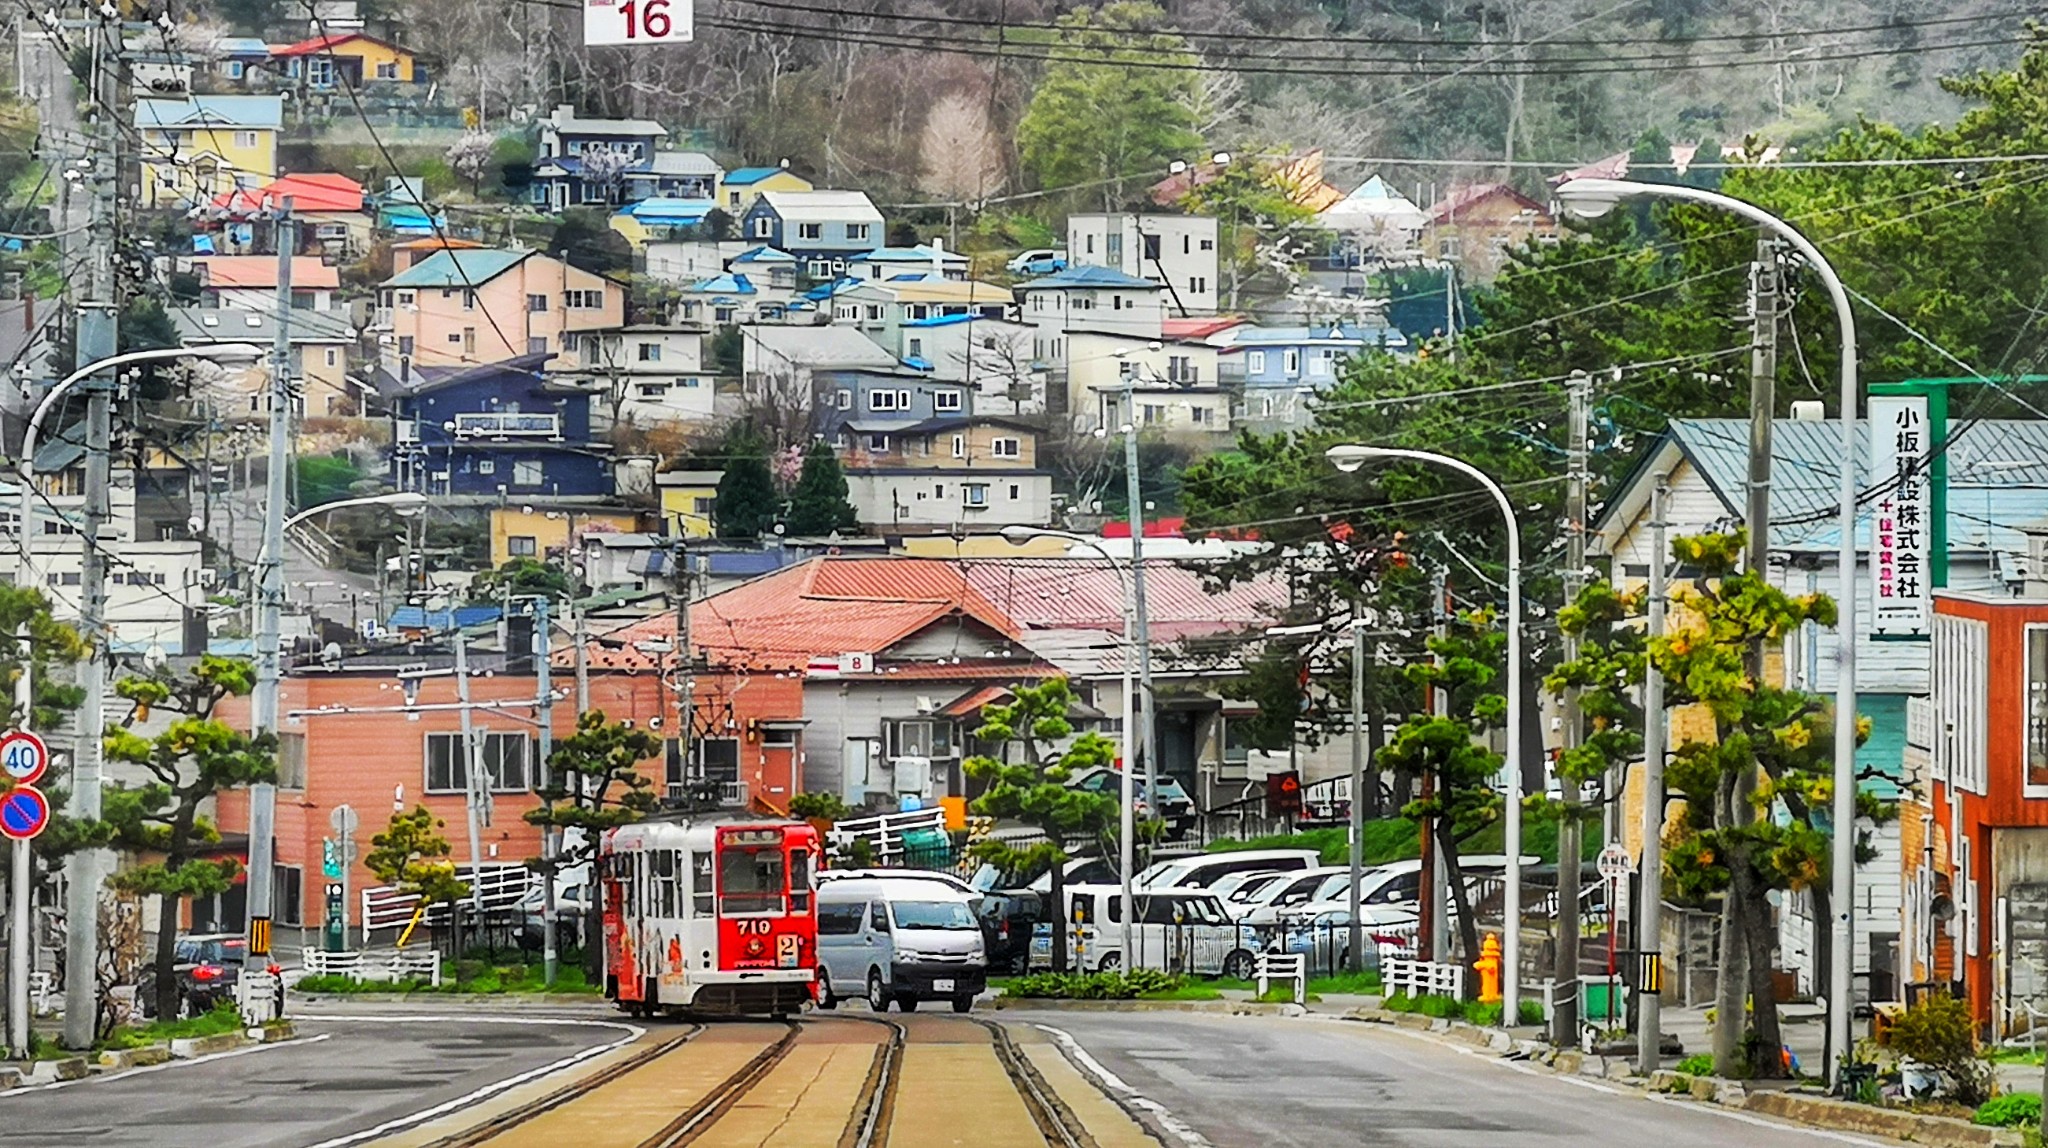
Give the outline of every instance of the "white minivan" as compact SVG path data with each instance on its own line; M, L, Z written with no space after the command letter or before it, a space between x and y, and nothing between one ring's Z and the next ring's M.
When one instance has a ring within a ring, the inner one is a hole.
M959 891L941 882L891 877L833 879L817 886L818 999L821 1008L834 1008L841 999L865 998L872 1011L882 1012L893 999L901 1011L911 1012L923 1001L949 1001L955 1012L969 1012L975 996L986 988L986 952L980 922L975 912L978 895Z
M1196 888L1133 892L1138 911L1132 920L1132 945L1135 951L1127 960L1122 941L1123 899L1120 885L1090 885L1068 889L1068 919L1076 922L1076 964L1082 972L1136 968L1149 968L1189 974L1250 979L1260 944L1256 932L1235 926L1218 896Z
M1136 875L1133 883L1140 888L1205 887L1229 875L1254 871L1298 871L1321 865L1321 853L1314 849L1267 849L1202 854L1157 862Z

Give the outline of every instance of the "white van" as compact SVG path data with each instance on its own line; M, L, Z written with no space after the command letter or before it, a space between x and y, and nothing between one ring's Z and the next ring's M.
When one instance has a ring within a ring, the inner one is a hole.
M1143 888L1205 887L1222 878L1237 873L1264 870L1283 871L1304 870L1321 865L1321 853L1314 849L1273 849L1210 853L1158 862L1136 875L1133 885Z
M841 999L865 998L872 1011L883 1012L892 999L903 1013L912 1011L923 1001L950 1001L955 1012L968 1013L975 996L986 988L986 952L981 925L974 908L979 898L936 881L888 877L834 879L817 887L818 1000L821 1008L834 1008Z
M1260 944L1256 933L1233 924L1220 898L1199 888L1133 892L1138 909L1131 926L1134 951L1127 961L1122 942L1123 899L1120 885L1090 885L1068 889L1068 920L1076 922L1075 964L1083 973L1134 967L1190 974L1250 979Z

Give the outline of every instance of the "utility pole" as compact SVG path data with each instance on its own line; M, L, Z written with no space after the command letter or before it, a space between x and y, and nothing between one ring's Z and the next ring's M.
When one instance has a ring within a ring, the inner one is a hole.
M1138 414L1135 398L1135 373L1125 384L1126 412L1129 422L1125 437L1125 455L1128 516L1131 533L1131 565L1133 614L1138 645L1139 690L1141 705L1138 711L1138 731L1126 731L1126 741L1133 752L1142 745L1144 799L1157 805L1154 727L1156 722L1146 590L1147 582L1143 554L1145 508L1142 499L1139 471ZM1134 768L1128 761L1125 768Z
M1579 991L1581 840L1582 785L1560 772L1559 783L1563 809L1558 829L1557 930L1553 979L1552 1043L1560 1047L1577 1047L1579 1031ZM1570 407L1566 525L1567 554L1563 576L1564 601L1573 602L1584 583L1589 472L1588 449L1591 379L1582 371L1573 371L1568 384ZM1563 697L1563 743L1566 753L1580 745L1582 716L1575 689ZM1567 635L1563 640L1562 658L1569 662L1578 656L1579 641ZM1519 864L1519 858L1509 857L1509 864Z
M1661 844L1665 806L1664 774L1668 739L1664 709L1664 681L1654 662L1646 665L1643 691L1645 756L1637 945L1640 967L1637 985L1638 1023L1638 1071L1647 1077L1661 1066L1661 954L1660 950L1662 857ZM1659 474L1653 487L1650 528L1652 541L1649 566L1648 641L1654 643L1665 635L1666 511L1669 491L1668 474Z
M257 567L259 616L256 631L256 668L251 707L253 732L257 735L278 732L282 668L281 618L284 589L284 525L288 510L287 475L292 433L292 378L290 342L292 256L296 238L291 197L282 199L274 233L278 251L275 332L271 367L267 485L262 538ZM272 782L251 785L249 809L249 863L245 965L239 985L254 993L250 970L268 964L273 909L276 787Z
M472 905L480 916L482 909L480 885L482 860L481 829L486 816L486 804L489 800L489 782L481 776L481 762L477 747L472 711L466 636L458 626L454 634L454 668L459 706L459 724L462 760L465 772L466 818L471 860L470 888ZM458 919L455 935L460 936L459 907L450 907Z
M553 703L551 679L551 623L548 597L540 596L533 599L534 621L533 654L536 678L536 700L535 704L537 769L543 790L548 788L552 779L549 761L553 747ZM560 856L560 827L549 825L544 834L543 934L544 984L552 985L557 975L559 956L556 930L558 916L556 863Z
M1425 909L1421 924L1425 924L1429 960L1441 960L1449 951L1448 907L1449 899L1445 860L1436 842L1437 827L1433 818L1425 827L1421 856L1426 885ZM1431 582L1431 606L1434 636L1440 643L1448 638L1451 611L1446 570L1440 566L1433 572ZM1432 687L1430 700L1433 717L1448 717L1448 689ZM1433 778L1425 777L1423 797L1433 797L1435 784ZM1443 665L1444 656L1437 652L1432 659L1439 668Z
M1356 974L1363 969L1363 929L1361 905L1363 874L1362 862L1366 780L1364 730L1366 717L1365 694L1366 634L1363 618L1355 613L1350 624L1352 635L1352 661L1351 798L1349 804L1350 837L1348 906L1349 918L1346 968Z
M1749 463L1745 521L1747 536L1745 558L1748 569L1761 577L1767 570L1770 490L1780 287L1776 248L1771 238L1759 237L1753 267L1751 309L1753 323Z
M70 813L81 821L100 818L105 691L109 651L104 628L107 573L101 534L110 515L111 404L117 380L110 374L87 382L85 506L81 584L81 622L89 652L83 671L84 696L75 752ZM93 37L90 82L93 86L89 298L80 304L76 344L77 366L99 361L118 354L118 300L114 266L119 90L120 18L102 13ZM66 933L66 1010L61 1040L67 1048L85 1049L93 1043L97 1018L98 906L106 850L78 849L67 862ZM29 546L26 521L20 524L24 549Z

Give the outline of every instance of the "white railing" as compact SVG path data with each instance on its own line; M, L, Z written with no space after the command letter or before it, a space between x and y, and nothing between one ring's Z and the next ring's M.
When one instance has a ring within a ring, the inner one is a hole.
M1465 983L1465 968L1461 965L1452 963L1397 959L1382 961L1381 970L1383 984L1388 994L1399 992L1411 998L1426 995L1441 995L1463 1000Z
M386 954L374 954L357 951L335 952L313 949L303 952L302 963L305 972L312 976L340 976L359 981L377 980L394 982L409 978L425 979L434 987L440 987L442 976L440 953L429 947Z
M560 437L560 416L554 413L499 412L471 412L455 414L455 434L457 438L484 437Z
M1419 922L1406 922L1389 925L1370 925L1366 927L1367 936L1376 944L1383 962L1390 960L1413 959L1419 951Z
M484 865L479 871L467 865L458 866L457 878L467 884L474 882L476 897L465 895L462 903L466 910L479 902L484 912L515 907L532 888L535 878L532 871L520 864ZM391 886L371 886L361 891L361 920L364 931L382 928L402 928L412 920L418 909L418 896ZM426 917L427 924L439 924L448 921L448 907L443 904L432 907Z
M943 837L946 833L944 808L936 807L930 809L838 821L827 834L828 844L842 857L847 856L854 840L866 840L871 846L876 865L883 867L904 865L909 852L904 836L913 832L935 832Z
M1273 980L1292 982L1294 1004L1304 1004L1306 995L1306 957L1302 954L1261 953L1256 957L1255 974L1257 995L1263 1000Z

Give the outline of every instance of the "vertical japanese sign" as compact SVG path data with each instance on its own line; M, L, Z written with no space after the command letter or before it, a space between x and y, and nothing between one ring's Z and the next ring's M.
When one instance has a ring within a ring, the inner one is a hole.
M1870 483L1878 492L1874 502L1870 562L1873 585L1873 636L1925 638L1929 633L1931 605L1930 552L1932 531L1929 462L1936 445L1930 441L1927 397L1914 395L1872 396L1868 401L1871 458Z

